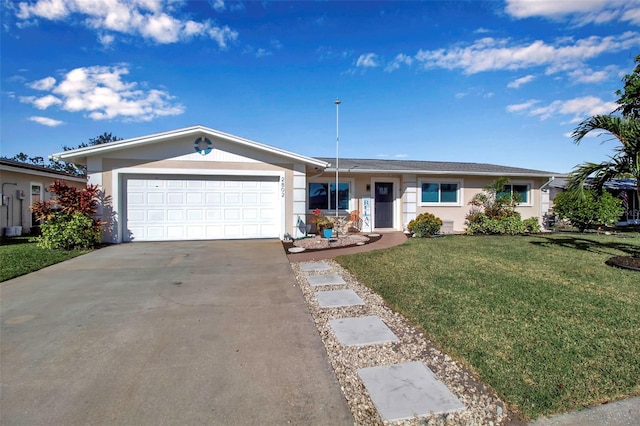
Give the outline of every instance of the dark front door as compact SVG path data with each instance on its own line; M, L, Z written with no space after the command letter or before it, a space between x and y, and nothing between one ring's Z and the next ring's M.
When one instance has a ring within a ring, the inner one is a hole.
M393 203L394 199L393 192L393 182L376 182L374 186L375 195L374 198L374 216L375 214L374 225L375 228L393 228Z

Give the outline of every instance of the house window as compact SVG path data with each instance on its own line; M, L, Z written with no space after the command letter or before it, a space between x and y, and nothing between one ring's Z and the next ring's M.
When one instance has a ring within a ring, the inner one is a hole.
M327 182L310 182L308 194L309 202L308 207L311 211L317 208L323 210L335 210L336 194L336 187L335 182L331 183ZM349 210L350 190L350 184L347 182L339 182L338 187L338 209L345 210Z
M421 203L426 204L453 204L458 205L460 201L459 191L460 193L460 183L456 182L421 182Z
M497 196L499 197L503 196L507 196L511 197L515 194L519 195L521 204L529 204L529 185L525 184L508 184L504 186L503 192L498 193Z

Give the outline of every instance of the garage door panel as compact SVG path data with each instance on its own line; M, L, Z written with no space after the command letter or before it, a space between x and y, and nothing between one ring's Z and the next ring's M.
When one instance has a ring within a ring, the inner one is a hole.
M195 192L191 192L186 194L186 201L187 205L200 204L202 204L203 200L203 194L201 193Z
M198 221L202 221L203 219L203 210L201 209L190 209L188 210L187 211L187 221L189 222Z
M165 211L163 210L159 210L155 209L153 210L147 210L147 221L150 222L161 222L165 221Z
M185 201L185 194L181 193L171 192L167 194L167 204L172 205L184 205Z
M161 192L148 192L147 194L146 201L148 205L159 204L164 204L165 194Z
M239 177L201 179L187 178L164 179L160 177L156 179L130 178L125 181L126 193L126 227L125 236L130 233L133 240L225 239L241 238L273 238L279 236L278 214L279 210L278 181L274 178L261 178Z
M222 194L218 193L208 193L210 192L206 193L205 200L206 204L211 205L211 204L220 205L222 201Z

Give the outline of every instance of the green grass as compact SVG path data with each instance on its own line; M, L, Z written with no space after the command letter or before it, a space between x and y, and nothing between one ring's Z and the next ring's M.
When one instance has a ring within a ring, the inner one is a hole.
M613 255L640 255L640 236L627 233L626 238L599 235L554 234L526 237L482 237L452 236L428 239L411 239L405 244L393 248L337 258L340 263L384 298L388 305L422 328L432 341L445 352L471 368L487 383L492 386L512 409L528 419L596 404L626 396L640 394L640 272L617 269L604 264Z
M0 248L0 282L33 272L43 268L72 258L89 252L89 250L78 250L70 251L50 250L38 248L35 243L28 242L28 238L19 238L3 239Z

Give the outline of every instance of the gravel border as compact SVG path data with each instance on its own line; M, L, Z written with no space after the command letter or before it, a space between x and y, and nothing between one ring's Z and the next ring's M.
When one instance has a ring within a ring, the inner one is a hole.
M324 260L333 270L312 272L308 274L323 274L338 273L345 281L347 285L312 287L308 284L305 273L300 270L300 263L290 263L328 354L329 360L339 382L357 425L489 425L522 424L505 408L505 404L498 398L493 390L478 380L470 371L436 348L424 335L421 331L410 323L401 315L387 307L381 297L365 286L333 260ZM451 391L468 408L464 411L445 414L434 414L430 416L395 422L383 422L376 410L364 385L359 378L357 372L358 368L395 364L410 361L422 361ZM330 319L367 316L376 314L393 332L399 338L399 342L359 347L340 346L328 322ZM344 289L345 287L354 290L365 302L365 306L356 306L333 308L320 308L314 294L318 291Z

